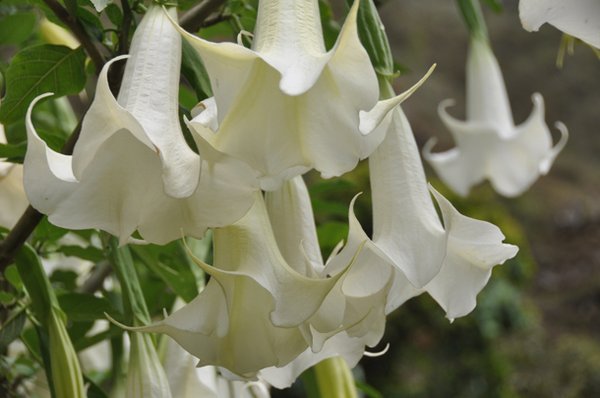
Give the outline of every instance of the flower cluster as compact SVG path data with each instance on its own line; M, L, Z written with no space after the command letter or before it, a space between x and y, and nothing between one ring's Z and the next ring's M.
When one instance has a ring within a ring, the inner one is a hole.
M83 121L81 135L71 157L52 151L37 133L31 121L32 103L27 114L28 149L25 161L25 187L31 203L57 225L73 229L98 228L118 236L123 244L137 231L144 241L162 244L185 235L201 237L209 227L214 233L214 262L210 265L197 259L198 265L212 278L195 299L160 322L133 329L166 334L205 365L216 366L232 378L261 378L278 387L286 387L307 367L326 357L342 356L353 366L367 347L373 347L381 340L387 315L411 297L427 291L452 319L468 314L475 306L475 297L488 281L493 267L516 255L517 247L503 243L504 236L496 226L461 215L442 195L428 185L410 125L399 104L411 95L423 81L397 96L387 81L379 80L356 30L359 1L354 2L333 48L326 52L321 31L318 1L261 0L251 49L235 43L213 43L188 34L175 25L175 10L151 6L136 30L118 98L113 97L107 83L108 67L123 58L112 59L101 72L94 100ZM319 247L310 198L301 175L312 168L327 178L348 172L368 157L373 198L373 237L366 235L350 207L348 239L324 261ZM179 123L177 102L181 56L181 35L195 47L209 74L214 96L203 101L194 119L187 121L195 146L188 146ZM432 196L442 212L439 217Z

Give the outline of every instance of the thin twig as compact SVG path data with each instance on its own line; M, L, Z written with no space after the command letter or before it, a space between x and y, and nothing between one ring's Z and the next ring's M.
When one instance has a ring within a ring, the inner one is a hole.
M202 27L206 19L213 13L223 6L225 2L224 0L205 0L192 8L179 18L179 25L186 30L194 33Z
M118 55L128 54L129 50L129 35L133 19L133 15L128 0L123 0L121 1L123 17L120 31L118 36L119 40L118 51ZM125 66L125 62L120 62L112 65L109 71L109 79L111 91L116 95L119 91Z
M104 261L99 262L92 273L86 281L78 288L78 292L83 293L93 294L102 287L104 281L108 275L110 275L113 269L110 262L106 260L102 260Z
M71 31L82 45L90 57L96 68L96 73L99 74L105 62L103 57L90 39L83 26L77 18L69 13L67 9L62 6L57 0L43 0L44 2L63 23L68 26Z

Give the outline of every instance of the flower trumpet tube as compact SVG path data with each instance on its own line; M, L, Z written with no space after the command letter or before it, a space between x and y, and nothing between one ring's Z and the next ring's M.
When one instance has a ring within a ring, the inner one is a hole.
M241 162L222 154L205 144L201 137L195 137L202 158L187 146L178 119L178 91L181 56L181 38L161 8L153 5L145 15L134 35L118 99L114 98L108 86L107 73L111 64L123 58L115 58L104 67L100 74L94 100L83 120L81 134L72 156L60 154L50 149L37 133L31 120L32 109L42 96L33 101L28 110L26 121L28 144L24 165L24 185L32 205L39 211L48 215L51 222L62 227L74 229L99 228L118 236L123 243L136 229L146 241L161 244L180 237L183 233L201 237L207 227L227 225L239 219L252 204L256 175ZM170 13L175 16L175 8Z
M559 0L519 0L519 13L522 24L525 29L529 31L537 31L543 24L548 23L554 26L560 30L570 35L578 38L596 48L600 50L600 3L596 0L573 0L566 2Z
M182 31L184 36L198 52L204 63L211 79L214 97L203 102L204 111L192 120L191 126L218 150L245 161L260 174L262 189L275 191L285 180L314 168L326 178L340 175L354 168L359 160L367 157L384 138L374 133L375 128L392 108L410 96L422 81L406 92L390 100L378 102L379 91L376 75L368 56L358 37L356 20L359 1L355 2L349 12L336 43L330 51L325 51L317 0L296 1L290 0L260 0L252 49L233 43L212 43Z
M466 121L459 121L448 114L446 109L453 102L446 100L439 105L438 112L443 122L450 131L456 143L457 147L445 152L431 153L432 148L435 144L434 140L429 141L423 151L424 156L444 182L460 195L466 196L472 186L487 178L498 193L510 197L519 195L529 188L539 176L547 173L556 157L565 145L568 138L568 133L564 125L556 123L562 135L559 141L553 148L551 135L544 119L544 104L541 94L534 94L532 98L534 106L533 112L523 124L515 127L503 78L497 61L486 38L474 35L471 39L471 46L467 62L467 88Z
M475 297L488 281L493 266L515 256L518 250L516 246L502 243L504 237L499 228L492 224L467 217L459 213L449 201L431 187L429 189L435 198L442 214L443 223L439 218L428 190L424 172L417 147L408 120L399 107L391 115L385 140L369 159L373 206L373 242L397 269L394 283L388 299L387 312L391 311L412 295L426 290L440 305L450 319L466 315L476 307ZM412 293L406 282L406 278L414 288Z

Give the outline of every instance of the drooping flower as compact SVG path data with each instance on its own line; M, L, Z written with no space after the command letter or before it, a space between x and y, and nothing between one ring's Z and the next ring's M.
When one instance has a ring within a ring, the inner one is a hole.
M309 194L302 177L298 176L285 182L279 190L265 193L267 207L277 242L284 258L300 272L323 279L340 276L338 280L326 296L317 310L301 327L310 347L285 367L272 367L261 371L260 375L271 384L279 388L287 387L307 368L325 359L338 356L343 356L350 366L354 366L362 356L366 346L374 347L379 342L384 332L386 299L392 282L392 266L376 253L376 249L362 230L353 212L354 199L350 206L349 214L350 230L346 244L342 250L336 249L324 264L319 248Z
M340 277L319 279L303 275L289 266L280 253L271 228L262 195L257 192L254 205L243 218L232 225L214 230L214 263L212 267L197 259L198 264L211 278L204 290L192 301L160 322L136 330L164 333L176 340L183 348L199 359L199 366L211 365L222 367L239 377L254 378L260 369L272 366L284 366L306 349L308 345L299 326L317 310L324 298Z
M390 312L409 298L426 290L440 305L450 319L466 315L473 310L476 304L475 297L488 281L493 266L515 256L518 250L516 246L502 243L504 237L499 228L488 222L472 219L461 214L440 194L430 187L442 214L443 223L439 218L427 187L423 168L409 122L401 109L396 108L387 122L387 134L385 140L369 159L373 207L373 243L396 268L394 284L390 290L386 311Z
M368 156L384 138L373 132L388 111L408 97L420 83L401 95L385 101L378 101L378 85L375 73L368 56L358 37L356 19L359 1L354 1L335 45L330 51L325 51L317 0L260 0L252 50L232 43L212 43L182 31L185 37L199 53L210 76L214 97L203 102L202 107L206 109L192 120L191 126L201 134L218 150L243 160L260 173L262 189L275 190L286 180L315 167L324 177L338 176L354 168L359 160Z
M181 56L181 37L159 6L151 6L134 35L118 99L114 98L108 86L107 72L110 65L122 58L116 58L105 66L100 75L93 103L84 118L80 137L71 156L62 155L50 149L36 132L31 121L31 112L39 97L30 105L27 116L28 149L26 154L24 183L28 197L35 208L48 215L51 222L62 227L73 229L99 228L118 236L123 243L136 229L146 241L164 243L180 237L183 233L201 237L207 227L227 225L241 217L251 205L256 177L243 163L215 151L199 137L194 137L202 158L186 145L178 119L178 91ZM175 16L175 8L170 13Z
M599 49L600 49L600 3L596 0L572 0L568 1L556 0L520 0L519 5L519 13L522 24L525 29L529 31L537 31L543 24L548 23L554 26L560 30L570 35L578 38Z
M466 121L459 121L448 114L446 108L453 103L447 100L440 104L438 112L443 122L451 133L457 146L449 151L438 153L430 152L436 141L431 140L424 149L424 156L444 182L460 195L466 196L472 186L487 178L498 193L510 197L519 195L529 188L540 176L548 172L554 160L566 143L569 134L563 124L556 123L561 133L561 139L553 148L551 135L544 119L544 105L542 96L538 93L532 96L534 108L528 119L519 126L515 126L502 75L497 61L486 39L473 35L466 68L467 88Z

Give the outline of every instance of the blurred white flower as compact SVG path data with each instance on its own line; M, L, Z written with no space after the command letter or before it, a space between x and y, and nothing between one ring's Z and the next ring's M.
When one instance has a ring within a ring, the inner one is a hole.
M28 203L22 183L23 175L22 165L6 162L0 159L0 226L10 229L14 226L27 207ZM7 143L3 125L0 123L0 143Z
M436 140L429 141L423 151L424 156L444 182L460 195L466 196L472 186L487 178L498 193L510 197L519 195L529 188L539 176L548 173L554 160L566 143L568 134L565 126L557 122L557 127L561 133L561 139L553 148L551 135L544 119L544 104L541 94L534 94L532 98L534 106L533 111L527 120L519 126L515 126L502 75L497 61L486 39L474 37L471 41L466 70L467 88L466 121L459 121L448 114L446 108L453 103L448 100L441 103L438 109L440 117L453 136L457 146L449 151L438 153L430 152Z
M239 219L251 205L257 177L241 162L223 155L196 137L202 159L187 146L178 121L178 92L181 57L181 38L161 8L153 5L143 18L134 35L118 99L111 94L107 80L108 66L123 57L114 59L104 67L99 78L95 98L83 121L82 131L71 157L52 151L37 134L31 122L31 111L40 96L30 105L27 116L28 147L25 162L25 188L32 205L39 211L48 215L51 222L62 227L73 229L99 228L118 236L123 243L136 229L146 241L161 244L181 237L182 233L201 237L208 226L226 225ZM176 11L173 7L169 12L174 16Z
M385 101L378 101L379 90L376 75L368 56L359 39L356 20L359 1L355 1L349 12L335 45L329 52L325 50L317 0L260 0L252 50L235 43L212 43L182 31L185 37L199 53L211 79L214 97L203 102L200 107L203 111L189 124L218 150L243 160L260 173L262 189L275 190L286 180L314 168L326 178L340 175L353 169L359 160L367 157L384 138L373 132L388 111L412 94L421 82L401 95Z
M529 31L536 31L545 23L549 23L565 33L578 38L599 49L600 49L600 2L596 0L520 0L519 5L519 12L521 21L524 28Z
M429 187L440 209L443 221L439 218L427 187L424 171L409 123L403 111L399 108L393 111L385 140L369 159L373 209L373 242L396 268L394 284L390 290L386 311L390 312L409 298L423 291L428 292L446 312L446 316L451 319L466 315L474 309L476 304L475 297L488 281L493 266L515 256L518 250L516 246L502 243L504 236L496 225L463 216L441 194Z

